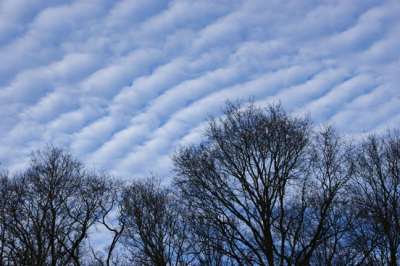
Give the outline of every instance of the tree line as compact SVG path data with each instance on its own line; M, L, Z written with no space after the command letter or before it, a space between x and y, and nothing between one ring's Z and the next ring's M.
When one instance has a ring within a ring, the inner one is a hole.
M17 173L10 174L5 170L0 171L0 265L155 265L229 265L400 265L400 130L390 128L383 134L371 134L356 140L340 134L334 126L325 124L317 128L312 127L310 116L300 116L286 112L278 103L259 108L253 103L227 102L223 109L223 115L216 118L210 116L201 142L181 146L171 157L174 165L171 184L165 185L162 179L154 175L129 181L122 181L104 171L87 168L67 150L53 146L48 146L31 154L29 166ZM107 243L102 251L94 250L92 235L99 229L108 231Z

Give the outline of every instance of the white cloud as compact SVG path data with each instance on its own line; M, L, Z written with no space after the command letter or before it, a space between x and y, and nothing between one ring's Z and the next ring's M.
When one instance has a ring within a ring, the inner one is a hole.
M286 109L301 113L310 112L316 123L325 120L335 123L342 132L358 134L362 131L380 130L387 126L398 126L400 109L399 105L400 39L398 35L400 27L400 5L397 0L337 1L306 1L220 0L120 1L102 0L35 1L5 0L0 3L0 116L0 160L6 168L19 169L30 151L50 142L69 147L86 163L103 167L126 178L154 171L164 175L169 175L170 163L169 156L179 143L187 143L200 140L199 132L208 114L219 114L219 108L227 98L248 100L253 95L262 103L281 100Z

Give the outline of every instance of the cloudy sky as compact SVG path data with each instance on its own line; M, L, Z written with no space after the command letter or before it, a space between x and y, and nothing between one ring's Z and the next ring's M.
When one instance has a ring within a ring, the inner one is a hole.
M400 126L400 2L396 0L192 0L28 0L0 0L0 159L2 166L13 172L26 164L29 153L48 143L70 148L73 153L89 166L96 165L124 178L155 172L168 176L171 165L169 156L179 144L199 140L198 134L208 114L219 115L220 107L226 99L248 99L253 96L262 104L273 101L281 101L285 109L301 114L309 112L317 125L323 121L334 123L339 130L346 134L357 134Z

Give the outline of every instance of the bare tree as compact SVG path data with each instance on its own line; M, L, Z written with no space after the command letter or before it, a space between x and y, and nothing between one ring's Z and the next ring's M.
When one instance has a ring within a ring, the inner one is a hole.
M6 260L7 262L7 246L8 238L10 237L9 234L7 226L8 222L8 213L6 210L6 205L5 203L7 202L9 189L8 190L9 182L8 173L2 169L0 169L0 264L1 266L6 265L7 265Z
M6 201L7 210L9 217L9 232L12 236L13 240L9 245L8 257L12 265L82 265L87 251L86 242L90 228L104 215L104 207L109 199L105 196L110 190L111 181L108 175L94 170L86 170L81 163L68 152L53 146L48 146L32 154L28 169L18 174L11 179L10 186L14 201Z
M221 248L225 245L224 240L219 231L215 229L215 225L210 222L209 219L203 219L205 218L197 215L199 214L187 208L186 214L184 217L189 224L189 228L190 236L188 239L192 245L195 259L191 265L206 266L230 266L235 265L235 260L230 257L222 252L223 248Z
M188 241L187 228L187 223L183 218L183 210L177 203L177 201L170 188L162 186L160 180L153 176L151 177L134 181L131 186L127 187L124 192L122 205L125 222L125 229L121 237L123 245L125 246L130 254L130 259L137 265L188 265L194 259L191 253L192 249Z
M100 218L99 223L103 226L112 234L112 238L111 243L104 248L104 252L98 251L95 252L92 248L93 259L90 265L108 266L113 265L126 265L129 263L124 260L124 254L118 246L119 241L124 231L125 227L125 214L123 210L122 201L122 193L125 188L126 183L119 180L115 180L110 184L110 188L107 194L105 195L107 198L106 204L101 207L103 211L101 219Z
M220 247L219 252L236 260L237 265L274 265L277 258L276 234L273 229L274 224L283 216L278 214L283 210L289 183L302 177L304 173L306 150L310 136L310 122L308 118L299 118L289 115L278 105L271 105L266 109L260 109L251 104L245 107L238 103L228 102L222 118L209 120L209 125L204 134L206 140L200 144L183 147L174 155L173 159L175 163L177 176L174 181L189 200L187 204L197 211L197 216L208 220L223 240L224 245L220 246L213 238L209 239L215 247Z
M346 207L345 187L353 172L352 161L352 147L349 142L337 134L332 127L325 126L318 132L312 133L309 117L297 117L287 113L278 105L270 105L265 109L256 107L253 103L243 107L239 102L228 102L221 118L211 118L203 135L206 139L200 144L181 147L173 157L176 174L174 182L184 196L185 202L195 213L195 217L201 221L205 220L213 233L209 236L205 235L210 246L220 254L235 260L237 265L310 265L317 252L321 253L322 245L330 242L332 254L324 254L325 263L336 251L334 236L339 236L348 226L348 222L341 219Z
M386 134L380 136L376 135L369 135L360 145L357 169L357 174L354 180L353 194L354 200L359 209L360 225L355 232L357 239L364 245L360 245L360 250L364 255L363 262L376 265L397 265L400 260L400 132L397 130L389 130Z
M351 209L351 198L349 194L349 182L355 171L355 147L352 141L338 134L332 125L323 125L314 133L310 147L310 172L307 178L302 181L304 185L299 194L302 207L296 216L301 218L294 221L295 225L289 229L290 246L301 245L299 254L293 248L291 255L296 254L296 259L292 261L294 265L349 265L353 264L352 255L349 251L353 248L347 238L348 233L354 225L355 219Z
M331 266L397 265L400 260L400 130L389 130L384 135L370 135L357 144L337 132L333 126L325 125L313 130L308 116L301 117L285 112L279 104L260 108L253 103L227 102L223 116L216 118L210 117L201 142L180 147L173 156L175 174L172 185L164 186L158 177L152 176L127 183L119 181L105 172L86 168L66 150L50 146L31 154L29 167L11 176L8 172L0 169L0 266L23 265L146 265L153 266L270 265L327 265ZM94 252L90 245L90 235L96 224L102 226L111 233L111 243L101 252Z
M11 209L15 208L17 200L15 198L13 194L12 180L8 177L8 172L0 168L0 265L3 266L9 265L13 265L12 260L10 256L11 250L13 249L12 244L14 242L14 238L9 226L12 219L11 214L10 216Z

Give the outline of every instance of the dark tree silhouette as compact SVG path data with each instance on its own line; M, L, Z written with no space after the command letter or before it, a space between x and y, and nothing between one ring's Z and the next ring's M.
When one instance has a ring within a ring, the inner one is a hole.
M294 222L300 226L294 226L294 232L301 230L304 233L298 234L302 247L303 254L296 255L298 258L302 258L302 264L297 258L294 262L294 265L350 265L352 261L351 255L348 254L351 249L351 244L346 238L348 233L354 225L354 216L351 212L351 198L348 192L349 182L355 171L355 164L354 155L355 147L352 141L338 134L332 126L327 125L323 125L314 133L310 147L310 174L305 183L306 185L302 191L307 192L300 194L302 198L302 207L297 215L301 217L300 222ZM292 243L296 242L296 234L291 232ZM296 252L293 249L292 254Z
M103 206L107 204L111 181L107 174L85 169L82 164L67 151L53 146L48 147L31 154L30 163L28 168L7 181L7 186L3 186L12 197L8 197L4 205L7 211L7 232L13 240L7 243L7 256L3 256L3 265L81 265L85 264L86 247L89 230L104 214Z
M12 265L12 256L11 252L13 249L14 244L16 240L10 229L10 225L13 219L12 214L17 205L18 199L11 180L8 175L8 172L0 168L0 265Z
M101 206L102 210L102 216L98 223L105 227L112 235L112 239L110 244L104 247L104 252L100 251L96 251L92 250L93 258L91 265L105 266L116 265L125 265L128 263L124 260L124 256L120 253L124 253L118 248L119 241L124 231L125 227L125 216L122 210L122 193L125 188L125 183L119 180L114 178L114 179L109 185L109 189L107 193L105 193L106 200L104 205Z
M188 265L195 259L192 252L193 248L188 240L188 223L183 217L185 210L179 205L176 197L172 192L170 188L161 185L161 180L153 176L135 181L123 191L122 210L125 221L125 229L121 237L123 245L127 248L131 261L135 263L134 265L152 265L156 266L169 265Z
M354 179L354 185L352 193L355 203L359 209L360 226L355 231L356 236L360 244L360 249L365 255L364 261L369 264L380 265L397 265L400 260L400 132L397 130L390 130L385 134L380 136L376 135L369 135L366 139L361 142L359 149L359 155L357 159L357 173Z
M175 179L176 184L189 200L188 204L198 212L197 218L208 220L223 241L223 246L210 237L211 244L216 248L220 248L221 253L233 258L240 264L253 265L274 265L274 252L276 248L274 241L273 223L278 219L277 213L281 209L288 182L302 176L306 148L309 140L309 120L305 118L294 118L288 115L278 106L271 106L266 110L257 108L252 104L246 107L229 102L224 111L224 117L219 119L210 119L208 127L204 134L207 140L198 145L192 145L181 148L173 158L176 168L177 175Z
M12 175L0 168L0 266L29 265L85 265L102 266L119 265L180 266L293 265L297 266L384 265L398 265L400 260L400 130L389 130L383 135L369 135L357 142L339 134L334 127L326 124L314 129L308 116L298 116L285 112L279 104L272 104L262 109L253 103L227 102L220 117L209 119L201 143L182 146L173 154L174 174L172 185L163 185L161 179L155 176L123 182L103 171L88 169L67 150L49 146L31 154L29 166ZM91 235L96 228L96 224L110 233L111 239L102 251L93 251Z
M195 213L195 217L201 221L206 221L214 235L207 238L208 244L221 255L234 259L237 265L309 265L318 248L344 229L346 222L342 225L339 218L343 210L342 205L346 203L342 195L345 186L352 174L351 145L337 134L332 127L325 126L320 132L312 133L309 117L297 117L287 113L278 105L270 105L265 109L259 108L252 104L244 106L236 102L228 102L222 117L217 119L211 118L203 135L205 140L198 145L188 145L180 148L173 157L176 174L174 182L184 196L185 202Z

